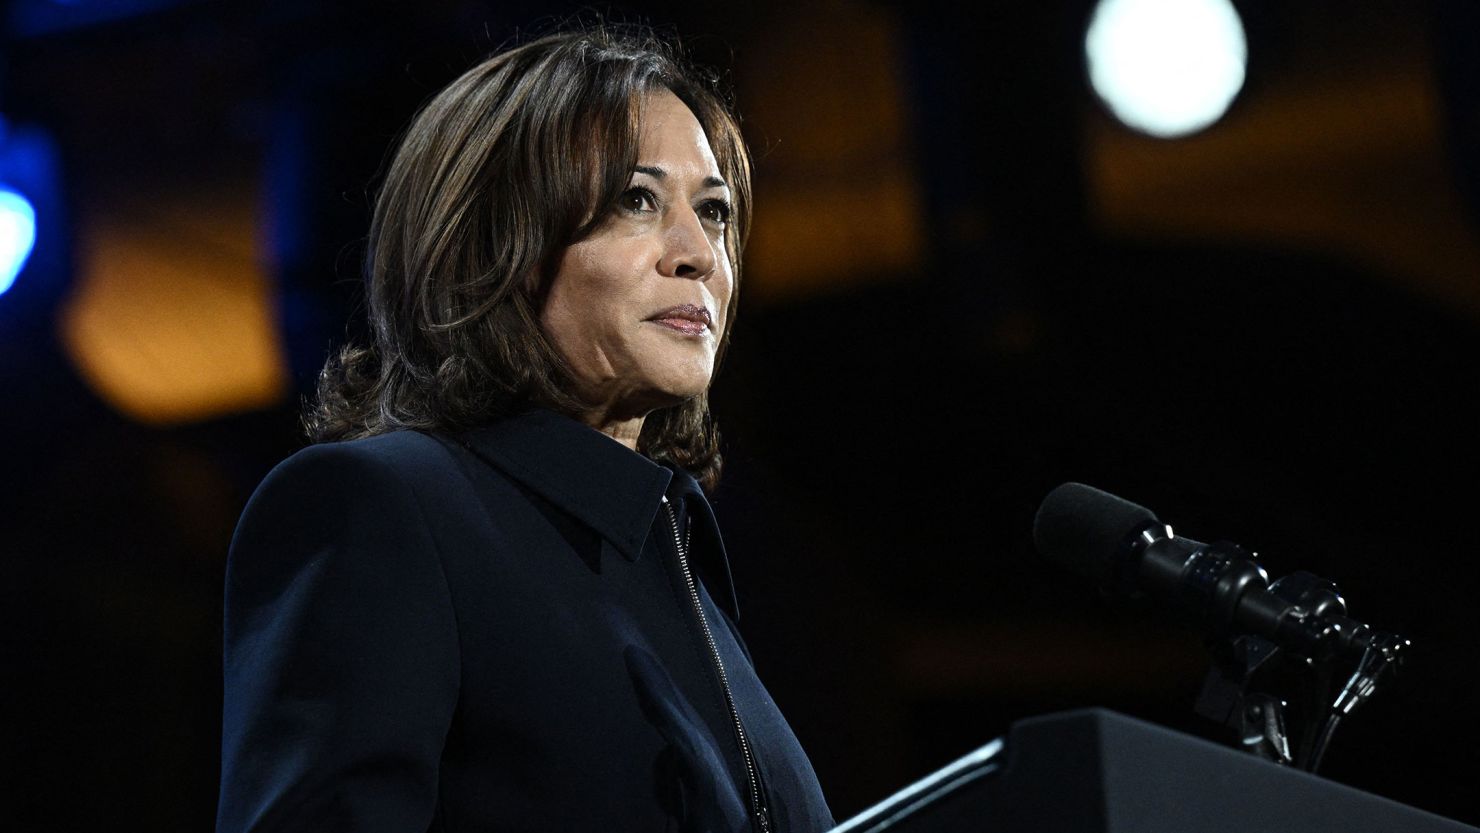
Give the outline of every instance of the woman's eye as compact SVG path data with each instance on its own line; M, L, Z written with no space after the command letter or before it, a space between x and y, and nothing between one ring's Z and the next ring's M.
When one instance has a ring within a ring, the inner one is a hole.
M631 213L639 213L656 210L656 201L651 191L645 188L635 187L624 192L618 199L618 206L622 209Z
M711 200L705 202L700 208L701 217L707 221L720 225L728 223L731 213L731 208L727 203L721 200Z

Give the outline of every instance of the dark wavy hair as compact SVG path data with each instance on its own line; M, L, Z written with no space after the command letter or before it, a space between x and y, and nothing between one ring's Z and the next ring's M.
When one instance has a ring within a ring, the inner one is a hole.
M455 433L539 405L576 417L583 411L567 366L539 325L541 304L564 249L595 231L627 187L637 160L643 95L666 88L689 106L706 133L722 175L730 185L734 212L724 235L738 288L751 196L751 162L736 119L712 76L697 72L651 31L600 27L544 37L485 59L441 91L413 118L388 169L374 209L366 260L367 302L372 344L346 346L326 363L303 421L314 442L353 439L405 428ZM668 460L694 474L708 490L717 483L720 469L719 436L705 394L647 415L637 449L655 460ZM720 337L716 367L728 344L738 291L732 294Z

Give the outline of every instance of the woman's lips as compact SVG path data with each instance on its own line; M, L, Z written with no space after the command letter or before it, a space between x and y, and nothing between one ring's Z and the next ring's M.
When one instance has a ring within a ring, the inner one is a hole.
M705 323L682 318L661 318L659 319L651 319L653 323L657 324L688 335L702 335L709 329Z
M687 335L696 336L703 335L712 325L710 313L705 307L686 304L663 310L646 320Z

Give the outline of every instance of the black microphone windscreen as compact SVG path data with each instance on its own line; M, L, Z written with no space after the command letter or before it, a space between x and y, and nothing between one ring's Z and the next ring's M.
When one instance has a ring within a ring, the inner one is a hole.
M1035 517L1033 533L1035 546L1042 555L1064 567L1098 580L1108 579L1116 555L1130 537L1150 523L1157 522L1156 516L1146 508L1090 486L1073 482L1060 485L1044 498Z

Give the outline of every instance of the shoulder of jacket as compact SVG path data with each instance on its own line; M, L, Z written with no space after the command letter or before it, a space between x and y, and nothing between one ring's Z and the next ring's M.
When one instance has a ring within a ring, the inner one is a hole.
M470 454L452 439L407 430L361 439L313 444L299 450L273 468L258 486L245 506L236 536L266 517L274 524L289 516L328 518L358 518L366 520L382 516L399 516L414 509L419 516L441 520L469 512L474 490L467 486L471 477Z
M319 443L301 449L277 465L263 482L286 479L353 478L367 486L395 482L409 487L415 492L435 491L462 477L465 467L459 458L468 455L457 443L447 438L404 429L359 439Z

